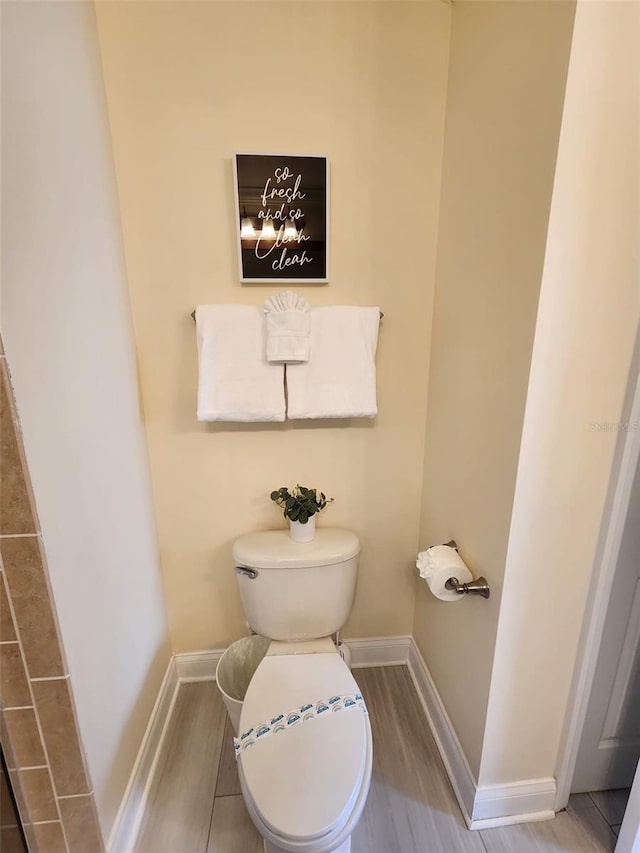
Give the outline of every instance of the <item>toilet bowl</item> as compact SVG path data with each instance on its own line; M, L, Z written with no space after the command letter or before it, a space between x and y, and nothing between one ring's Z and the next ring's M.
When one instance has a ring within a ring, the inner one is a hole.
M247 810L263 838L265 853L349 853L351 834L359 819L366 801L372 771L372 741L368 714L356 682L330 638L314 642L286 643L274 642L253 676L244 701L236 747L240 783Z
M373 752L368 712L356 682L331 638L343 627L349 615L355 591L360 543L351 531L322 527L310 543L293 542L286 531L264 531L240 537L233 545L236 575L249 627L272 642L250 681L243 703L238 735L234 742L242 793L249 815L263 838L265 853L349 853L350 838L364 808L371 779Z

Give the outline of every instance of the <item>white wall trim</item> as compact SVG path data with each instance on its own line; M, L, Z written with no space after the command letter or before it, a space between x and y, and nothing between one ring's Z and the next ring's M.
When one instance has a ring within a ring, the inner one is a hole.
M470 829L480 829L517 823L551 819L555 817L554 807L556 792L556 782L554 778L549 777L536 780L527 780L501 785L491 785L477 787Z
M477 784L464 752L427 666L413 638L409 646L408 669L422 704L434 738L466 823L471 829L474 802Z
M178 692L179 682L175 658L173 656L169 662L132 770L130 778L112 830L107 843L108 853L130 853L133 849L140 827L151 783L159 757Z
M213 649L184 653L176 654L175 659L179 682L185 682L215 680L217 664L226 649Z
M355 668L406 664L408 660L411 637L407 635L402 636L378 637L355 639L341 639L351 650L351 667ZM178 677L180 682L215 680L216 666L225 649L214 649L179 654L175 655Z
M569 798L605 624L635 473L640 455L640 430L636 428L622 432L612 474L612 488L604 515L590 591L567 710L564 730L556 768L557 790L555 810L565 808ZM639 337L630 372L630 389L623 416L630 425L640 423L640 341Z
M427 666L414 640L412 638L408 660L408 668L422 704L433 735L463 815L468 827L474 830L506 825L550 819L555 816L554 807L556 792L555 778L527 780L501 785L478 787L463 749Z
M619 853L636 853L640 848L640 773L636 772L631 790L618 836L618 841L615 850Z
M356 639L341 639L349 648L351 652L351 668L373 667L395 665L404 665L408 662L410 646L412 641L411 636L401 635L402 636L375 637Z

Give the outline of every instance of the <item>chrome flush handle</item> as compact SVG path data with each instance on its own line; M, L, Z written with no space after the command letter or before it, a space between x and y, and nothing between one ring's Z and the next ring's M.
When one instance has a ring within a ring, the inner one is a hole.
M256 579L258 575L258 571L254 569L245 567L236 566L235 569L236 574L244 576L250 579Z

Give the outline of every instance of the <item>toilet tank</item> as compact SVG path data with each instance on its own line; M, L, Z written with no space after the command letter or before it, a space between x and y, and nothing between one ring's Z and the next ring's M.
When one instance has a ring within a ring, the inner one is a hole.
M233 551L237 580L248 623L255 632L271 639L291 641L314 639L331 635L343 627L350 613L355 590L360 544L355 533L339 528L319 528L312 542L295 543L286 530L264 531L243 535L234 542Z

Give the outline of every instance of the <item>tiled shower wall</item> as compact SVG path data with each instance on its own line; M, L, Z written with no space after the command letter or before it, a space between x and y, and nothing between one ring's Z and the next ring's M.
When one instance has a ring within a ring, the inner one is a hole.
M29 480L20 431L4 350L0 350L0 476L0 676L1 740L30 851L34 853L99 853L103 850L89 774L86 767L75 716L71 682L56 622L55 609L47 574L45 551ZM3 827L0 845L3 852L12 850L12 829Z

